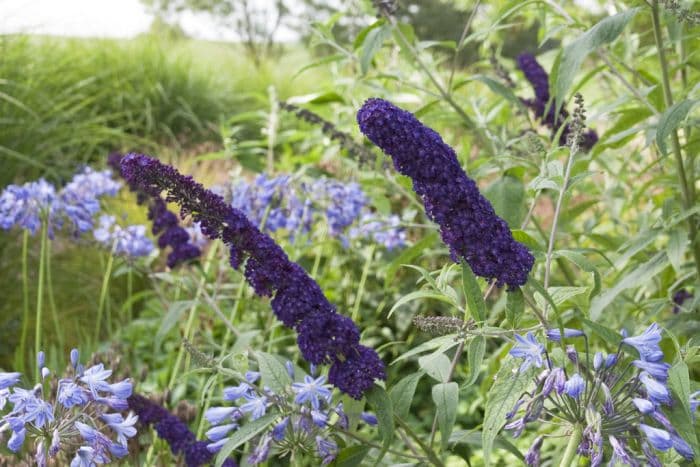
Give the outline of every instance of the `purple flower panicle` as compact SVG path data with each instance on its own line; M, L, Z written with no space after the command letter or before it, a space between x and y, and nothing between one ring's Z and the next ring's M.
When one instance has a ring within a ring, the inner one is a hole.
M247 256L244 275L259 296L272 296L272 310L286 326L295 328L298 333L298 343L305 359L314 364L326 363L331 365L329 380L343 391L358 399L373 386L375 378L385 379L384 364L374 351L359 344L359 331L351 320L337 313L335 307L326 299L317 283L297 264L289 260L284 251L268 236L264 234L240 211L227 204L222 197L205 188L190 177L182 175L174 168L145 155L129 154L121 160L121 173L129 184L151 197L159 197L162 191L167 192L166 202L178 202L183 214L191 214L195 221L200 222L202 232L211 239L219 238L231 248L230 264L237 269Z
M187 467L196 467L207 464L212 461L214 454L207 449L207 441L197 441L195 435L191 432L186 424L162 406L139 394L133 394L128 399L129 408L138 415L140 423L145 426L153 425L159 437L168 443L174 455L183 454ZM222 465L226 467L236 467L237 463L232 459L227 459Z
M517 63L518 67L523 73L532 86L535 94L535 99L521 99L526 106L532 109L536 117L540 119L543 124L552 129L553 135L556 135L562 124L570 114L562 107L557 113L554 102L550 102L549 83L549 78L547 73L537 61L533 54L524 53L517 56ZM589 151L598 140L597 132L590 130L581 135L581 140L579 147L585 151ZM567 144L568 138L573 129L569 124L565 124L560 136L559 144L563 145Z
M481 195L475 182L467 176L459 164L454 150L443 141L438 133L422 124L414 115L382 99L374 98L367 100L358 113L357 118L361 131L375 144L392 158L396 169L413 180L413 188L422 200L429 218L438 224L443 241L449 246L454 261L465 259L476 275L496 280L499 285L507 284L511 287L523 286L534 263L534 258L525 246L514 240L506 222L497 216L490 202Z
M178 216L167 209L167 205L160 195L148 195L139 189L138 185L131 181L127 180L130 189L137 193L137 198L139 205L149 200L148 217L152 222L152 234L158 236L158 245L162 250L169 246L171 250L167 257L167 266L173 268L182 263L198 258L201 254L200 248L191 241L191 237L187 230L180 226ZM108 156L108 164L121 175L121 161L124 156L119 153L113 153Z

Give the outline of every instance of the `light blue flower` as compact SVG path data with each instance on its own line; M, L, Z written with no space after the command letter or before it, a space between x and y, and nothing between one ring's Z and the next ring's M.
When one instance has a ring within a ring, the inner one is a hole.
M282 441L285 437L285 433L288 426L290 418L285 416L280 422L276 424L272 431L272 436L275 441Z
M640 413L645 414L651 414L655 409L655 404L648 400L636 397L631 400Z
M127 399L130 395L131 397L133 385L129 379L124 380L116 383L109 384L108 392L112 393L116 398L123 399Z
M238 386L232 387L227 387L223 389L224 400L230 401L234 401L243 397L247 394L251 392L252 388L248 383L242 382Z
M323 429L326 425L328 420L328 414L319 410L313 409L310 412L311 417L314 424Z
M260 464L266 460L269 454L272 438L269 434L264 434L261 438L258 444L248 458L248 463L254 465Z
M640 336L627 337L621 340L622 342L635 348L638 352L642 360L653 362L659 361L663 358L663 354L660 349L659 344L662 338L660 329L657 323L652 323Z
M338 448L337 444L333 441L320 436L316 436L316 445L318 454L322 461L322 465L326 465L334 460L338 453Z
M639 426L645 434L648 440L653 447L658 450L663 451L670 449L673 445L671 438L671 436L667 431L652 427L643 423L640 423Z
M65 408L69 409L75 406L81 406L86 404L89 400L89 392L82 387L69 380L61 380L59 383L57 399L59 403L63 405Z
M208 409L205 413L205 417L211 424L216 425L220 424L226 420L232 420L234 413L240 410L236 407L213 407Z
M525 337L515 334L516 343L510 351L509 353L512 357L525 359L521 365L519 370L521 373L525 371L533 364L537 367L542 367L543 363L542 354L544 351L544 346L538 342L532 333L529 331Z
M331 396L331 391L325 384L325 376L322 375L315 379L309 375L305 375L303 384L298 382L292 384L292 389L296 394L295 403L302 404L306 402L310 402L312 407L317 410L319 410L321 404L319 398L324 399L328 402Z
M671 433L671 440L673 448L683 457L687 460L692 460L694 457L694 453L692 449L688 444L688 443L675 433Z
M631 363L636 367L648 373L656 379L662 382L666 382L668 378L668 372L671 366L667 363L663 362L652 362L641 360L635 360Z
M374 426L378 424L378 420L376 416L374 414L367 412L362 412L360 416L360 417L363 421L369 425Z
M23 427L17 431L13 430L11 435L8 441L7 447L13 452L17 453L21 449L25 439L26 434L26 430L23 425Z
M575 399L579 398L583 392L585 388L585 382L581 376L577 372L565 383L564 392L571 397Z
M208 443L207 446L207 450L210 452L215 453L219 452L224 445L228 442L230 438L229 437L225 437L218 441L212 443Z
M548 339L556 342L560 342L562 337L561 336L561 332L559 328L553 328L546 331L546 335ZM564 328L564 338L572 338L584 336L585 334L583 331L575 329L568 328Z
M0 372L0 389L6 389L18 383L22 373L14 372Z
M93 396L97 397L97 391L105 392L109 392L110 388L109 384L105 380L110 377L113 370L105 369L103 364L100 363L85 370L79 379L84 383L87 384L90 390L93 394Z
M251 371L247 371L245 374L245 378L248 383L251 384L255 383L260 377L260 373L259 372Z
M130 411L125 420L121 414L116 413L110 414L103 414L101 417L104 422L117 434L117 441L123 445L127 445L127 439L136 435L136 429L134 426L138 419L139 418Z
M671 404L671 399L668 390L665 385L657 381L647 372L643 372L639 374L639 379L644 385L649 398L652 402L660 404Z
M229 433L234 430L239 426L236 422L227 424L215 426L208 430L206 433L207 438L212 441L216 442L228 437Z
M96 459L95 451L92 447L86 446L82 446L78 448L75 456L71 462L70 467L95 467L95 457Z
M268 401L266 396L257 396L253 394L247 394L243 397L248 401L240 406L240 410L245 413L250 413L251 417L251 420L255 420L265 415Z

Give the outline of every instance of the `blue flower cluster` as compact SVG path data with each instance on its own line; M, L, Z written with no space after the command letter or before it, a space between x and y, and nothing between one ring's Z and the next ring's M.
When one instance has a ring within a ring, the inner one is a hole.
M522 359L521 372L532 366L545 369L535 378L535 389L518 400L514 408L506 417L511 421L504 427L512 431L514 436L519 436L528 423L537 422L584 426L577 453L589 459L591 466L601 466L607 454L611 466L618 462L630 465L646 465L661 467L661 462L651 447L659 451L667 451L672 448L685 459L692 460L694 456L692 449L680 436L661 408L673 404L667 384L670 365L662 361L664 356L659 345L662 338L660 328L654 323L638 336L623 338L616 353L607 355L597 351L591 360L588 354L582 359L572 344L566 347L566 359L570 365L555 366L544 348L530 332L526 337L516 336L516 344L509 353L514 357ZM588 338L581 330L565 329L563 336L560 330L554 329L547 332L547 338L558 343L563 339ZM539 436L525 456L529 466L539 465L542 440ZM634 348L639 358L625 358L624 348ZM698 404L694 405L691 397L691 405L695 411Z
M139 423L143 426L153 426L159 438L167 442L174 455L183 455L187 467L197 467L210 463L214 455L207 447L208 443L204 441L197 441L195 436L184 422L163 407L147 398L138 394L133 394L128 399L129 408L139 416ZM222 465L226 467L236 467L237 463L232 459L227 459Z
M93 233L95 240L106 248L111 250L112 254L126 257L132 259L138 257L147 256L154 250L154 246L151 240L146 235L146 227L142 225L131 225L124 228L116 224L116 220L115 216L103 215L100 217L98 227L94 229Z
M323 466L334 460L339 450L338 445L333 439L333 430L348 430L348 418L343 409L342 402L333 404L330 386L325 384L326 377L305 375L302 382L293 382L289 386L278 392L274 392L268 388L255 385L261 375L256 372L250 371L245 374L245 380L236 386L224 388L223 399L229 402L241 401L237 405L212 407L206 411L205 418L214 426L206 433L211 442L208 446L211 452L218 452L226 443L232 434L241 427L246 419L253 421L269 413L278 414L277 422L271 423L272 429L262 433L257 439L256 446L250 454L247 460L249 464L256 465L266 461L272 447L276 447L280 457L288 456L297 459L301 453L314 453ZM369 413L363 413L361 419L372 426L377 424L377 418ZM295 372L293 364L288 361L286 367L291 381L294 381Z
M128 454L127 441L136 434L135 424L138 418L131 412L125 417L119 413L128 409L127 398L131 395L132 385L129 379L114 383L107 382L113 372L99 363L86 369L79 362L78 349L73 349L70 355L72 367L71 376L59 379L51 377L52 372L44 366L45 355L41 351L37 358L43 380L30 389L17 388L21 375L17 373L0 373L0 411L9 402L12 410L1 418L0 432L12 431L7 446L13 452L20 452L26 438L33 439L36 465L44 467L61 452L73 457L70 467L87 467L110 462L111 457L122 458ZM44 387L55 388L55 393L44 395Z
M94 171L88 167L76 174L70 182L59 191L52 185L43 179L21 185L8 185L0 195L0 228L7 230L16 227L27 230L34 235L45 221L51 236L55 230L63 228L67 220L72 226L72 233L77 236L93 229L93 217L100 209L99 199L104 196L115 196L121 185L112 179L110 170Z
M414 115L382 99L373 98L367 100L356 115L361 131L375 144L392 157L396 170L412 179L415 192L421 197L428 217L439 225L442 238L449 248L454 261L464 259L476 275L496 280L499 285L507 284L511 287L516 287L524 284L534 263L534 258L525 246L515 241L506 222L496 215L490 202L481 195L475 182L467 176L459 164L454 150L443 141L438 133L422 124Z
M167 266L173 268L182 263L198 258L201 254L202 245L195 244L190 232L186 229L180 226L180 220L176 214L168 210L166 202L161 198L160 193L147 194L139 189L135 184L128 182L130 190L137 194L137 201L140 205L148 201L148 217L152 222L152 234L158 237L158 245L162 250L170 246L171 250L167 257ZM111 153L108 157L108 163L117 173L121 174L121 161L124 156L119 153Z
M550 104L549 82L549 78L546 72L537 61L533 54L524 53L517 56L517 62L518 66L532 86L535 94L535 99L521 99L526 106L532 109L536 117L540 119L543 124L552 129L553 135L557 135L556 134L569 115L567 111L562 107L558 113L555 109L553 101ZM597 132L590 130L582 134L581 141L579 147L585 151L589 151L598 140ZM562 130L559 141L559 145L565 145L573 129L573 127L567 123Z
M329 381L342 391L358 399L373 386L374 380L386 377L383 363L375 351L359 343L360 332L351 319L338 313L333 305L327 300L319 286L298 264L290 261L285 252L268 236L262 233L240 210L232 208L219 196L173 168L145 155L129 154L121 160L121 173L130 185L150 196L159 196L164 190L167 194L166 201L178 202L183 213L191 214L194 221L200 222L203 233L212 239L219 238L230 247L230 263L236 270L247 256L244 274L247 281L259 296L272 296L272 308L275 314L286 326L295 328L298 333L298 344L304 358L312 364L330 364Z
M322 217L326 224L329 235L340 239L347 248L350 240L368 238L384 246L389 250L402 247L406 244L406 236L397 216L393 216L387 222L371 213L367 205L368 200L358 183L346 183L323 177L310 183L302 183L288 175L270 177L260 173L251 184L242 180L232 187L232 206L246 214L253 224L261 227L263 231L274 232L282 229L288 232L292 237L298 233L309 233L316 217Z

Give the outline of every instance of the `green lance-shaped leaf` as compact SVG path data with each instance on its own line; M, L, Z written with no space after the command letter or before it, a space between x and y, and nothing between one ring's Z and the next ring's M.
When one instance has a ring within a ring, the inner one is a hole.
M274 392L278 393L282 393L292 382L285 366L273 355L263 352L255 352L256 358L257 358L263 384L268 387Z
M383 442L383 446L385 450L390 447L394 436L394 425L392 400L383 388L375 385L366 395L367 400L374 409L378 422L378 427L380 436Z
M681 124L693 106L699 102L698 100L690 100L686 99L675 104L669 108L660 116L656 134L656 141L659 148L664 155L667 154L666 138Z
M599 319L604 309L609 306L622 291L630 288L639 286L656 276L659 273L668 265L668 259L665 252L659 252L653 258L627 273L611 288L598 295L591 301L590 312L589 311L591 320L596 321Z
M245 424L235 431L231 437L221 449L216 458L216 467L220 467L223 463L235 449L251 439L266 429L275 419L280 416L276 413L268 413L262 417Z
M410 410L411 405L416 389L418 382L424 374L422 371L411 374L405 377L400 380L390 389L389 393L392 403L393 411L396 416L403 419L407 417Z
M564 101L565 96L573 82L575 76L586 56L599 47L615 40L639 10L639 8L633 8L613 16L605 18L564 48L556 72L556 81L554 85L555 108L559 108Z
M464 385L464 387L470 386L477 380L480 370L481 364L483 363L486 345L485 337L481 335L477 335L470 341L468 349L469 376Z
M362 461L369 451L369 446L363 445L354 445L343 449L339 452L333 463L334 467L354 467L362 465Z
M450 436L456 420L459 387L457 383L453 382L443 383L434 385L432 389L432 397L436 407L438 424L441 435L441 443L443 452L447 447Z
M513 359L509 359L503 363L497 374L494 383L489 391L486 405L482 436L482 442L484 454L484 461L486 466L490 465L490 458L494 445L494 441L499 432L506 422L506 415L529 386L533 372L537 369L533 367L522 373L518 371L519 363Z
M517 287L517 289L507 292L506 311L506 317L508 321L513 327L517 327L518 324L524 312L524 297L521 289Z
M462 285L468 308L474 320L481 322L485 321L487 312L481 289L479 286L477 279L469 265L464 261L462 261Z
M671 409L670 418L679 434L692 448L695 454L696 459L700 457L700 446L696 434L694 421L689 399L691 391L688 366L683 362L678 362L670 368L668 383L674 397L674 403Z

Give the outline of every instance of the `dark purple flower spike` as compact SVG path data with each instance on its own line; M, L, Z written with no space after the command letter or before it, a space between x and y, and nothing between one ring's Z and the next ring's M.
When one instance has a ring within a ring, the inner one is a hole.
M159 197L164 190L167 194L166 201L180 204L182 213L191 215L195 221L200 222L202 232L212 239L220 238L230 249L230 264L237 270L247 256L244 274L248 282L259 296L272 296L271 304L275 314L286 326L295 328L298 333L298 344L304 358L312 364L331 364L329 380L342 391L358 399L374 385L374 379L385 379L384 365L375 351L359 344L359 331L352 320L336 312L335 308L325 297L317 283L297 264L289 260L285 252L268 236L264 234L240 211L227 204L222 197L206 189L190 177L180 174L177 170L150 157L131 153L121 160L121 172L127 182L151 197Z
M495 279L499 286L505 284L511 287L524 285L535 260L526 247L514 240L506 222L496 215L490 202L480 194L475 182L469 178L459 164L454 150L443 141L438 133L422 124L414 115L382 99L373 98L367 100L358 113L357 118L361 131L375 144L392 158L396 169L413 180L413 188L422 200L429 218L438 224L443 241L449 246L452 257L456 262L465 259L475 274L488 279Z

